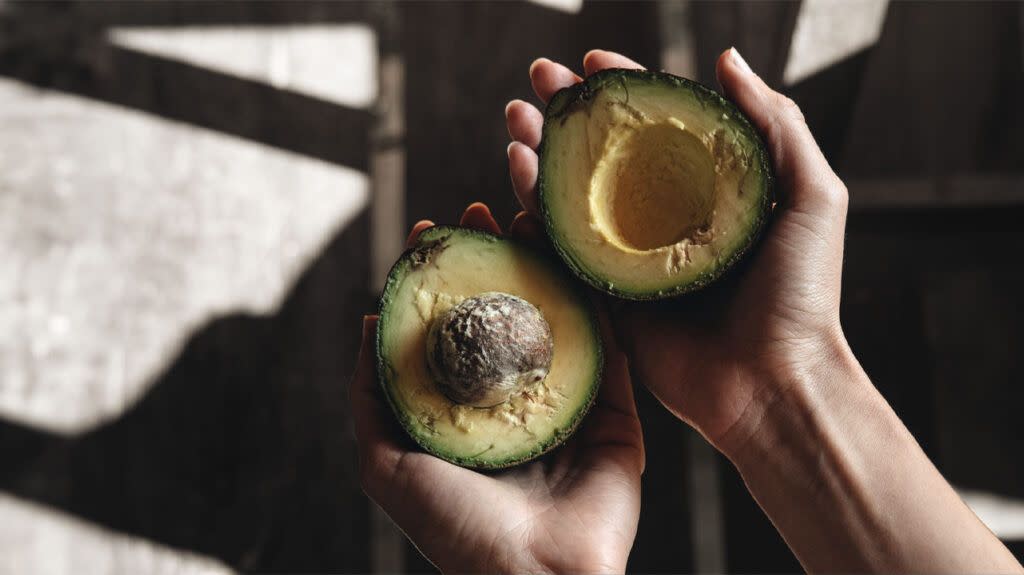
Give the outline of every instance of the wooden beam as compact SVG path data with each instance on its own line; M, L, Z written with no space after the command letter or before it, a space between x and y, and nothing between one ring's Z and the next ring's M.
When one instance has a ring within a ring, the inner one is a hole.
M849 179L847 183L851 200L850 205L852 213L892 209L977 208L981 207L1024 206L1024 174L962 174L939 178L875 178Z

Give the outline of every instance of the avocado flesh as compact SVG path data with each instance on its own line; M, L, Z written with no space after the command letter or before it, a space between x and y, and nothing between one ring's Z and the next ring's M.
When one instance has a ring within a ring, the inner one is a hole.
M404 254L390 271L381 302L377 345L379 378L394 412L409 435L428 452L459 465L478 468L500 468L527 461L558 445L571 434L591 405L599 383L603 361L602 348L592 308L575 283L553 261L516 242L475 230L438 226L422 232L415 247ZM495 407L476 408L456 403L443 394L430 373L426 358L427 334L433 320L464 299L488 292L502 292L520 297L539 309L549 324L553 340L551 369L543 380Z
M754 244L771 210L773 179L765 146L748 120L730 103L704 86L669 74L631 70L606 70L590 76L586 81L556 93L546 109L540 156L539 192L546 225L559 254L580 277L604 292L631 299L658 299L698 289L721 275Z

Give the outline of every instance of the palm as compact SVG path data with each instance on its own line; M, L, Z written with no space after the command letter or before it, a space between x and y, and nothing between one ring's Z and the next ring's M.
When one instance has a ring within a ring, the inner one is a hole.
M620 571L635 534L635 522L639 509L639 480L635 428L631 417L621 415L605 406L596 406L577 438L542 460L499 473L486 475L460 468L425 454L409 452L398 463L395 480L409 487L395 508L412 511L407 520L400 511L395 518L411 534L423 553L441 567L455 565L485 572L526 571ZM625 433L595 434L599 428L629 430Z
M576 435L562 447L532 463L501 472L485 474L456 466L407 446L376 386L372 359L366 349L376 325L364 326L364 346L351 391L361 463L363 487L441 570L484 572L606 572L623 570L635 533L639 514L640 478L644 463L643 439L624 356L618 349L604 321L602 327L605 346L605 376L594 406ZM501 233L486 207L476 203L463 214L461 224ZM508 231L524 240L537 240L540 233L534 221L521 218ZM409 242L431 223L422 221L414 227Z
M828 285L839 280L826 269L817 269L817 262L829 260L806 253L810 250L826 253L832 250L828 239L816 235L803 214L787 211L775 219L747 266L710 291L665 304L632 304L618 307L614 322L624 334L635 370L661 401L669 406L684 406L672 412L695 425L712 441L723 440L758 389L756 378L761 374L750 371L752 365L782 369L806 355L805 347L815 340L815 336L836 322L838 300L811 295L837 293ZM714 393L709 393L708 386L715 386Z

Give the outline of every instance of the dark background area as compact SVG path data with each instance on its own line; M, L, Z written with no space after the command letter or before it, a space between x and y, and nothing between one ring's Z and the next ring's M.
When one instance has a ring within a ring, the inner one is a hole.
M851 194L842 319L850 343L873 380L948 479L957 486L1024 498L1024 385L1021 253L1024 249L1024 72L1021 3L891 3L878 43L784 90L800 104L828 159L848 184ZM77 437L61 437L11 422L0 422L0 489L124 532L213 556L242 571L370 571L370 506L355 482L344 388L357 351L359 318L375 306L369 286L371 221L368 211L328 243L273 316L227 316L199 328L141 401L114 421ZM614 49L657 68L671 23L656 3L585 2L577 15L522 2L310 3L77 2L11 3L0 12L0 75L189 123L365 171L369 169L374 114L106 44L104 31L111 26L145 25L367 22L377 30L382 52L398 54L404 62L405 225L423 219L452 223L467 202L486 201L500 221L508 222L517 210L508 181L503 105L513 97L534 101L525 70L540 55L579 67L589 48ZM649 450L640 531L629 566L633 572L673 572L694 570L693 498L688 495L690 433L643 391L639 396ZM688 3L689 24L698 80L714 86L714 58L734 44L771 85L780 86L800 2ZM717 460L726 565L730 572L792 572L800 568L725 460ZM407 570L431 570L411 545L404 549ZM1019 558L1024 546L1010 542Z

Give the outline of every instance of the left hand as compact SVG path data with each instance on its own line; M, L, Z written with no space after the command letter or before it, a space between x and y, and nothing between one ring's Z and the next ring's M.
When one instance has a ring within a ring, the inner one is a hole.
M495 473L482 473L459 467L416 449L402 435L377 383L373 343L378 318L364 318L362 347L350 391L363 489L398 525L433 564L445 572L623 572L635 537L640 509L640 479L645 459L642 435L625 357L616 345L603 314L601 315L606 362L603 381L596 402L577 433L556 451L530 463ZM475 204L466 209L460 224L497 233L502 232L485 205ZM531 215L519 214L508 233L528 241L543 238L541 226ZM413 227L408 244L432 223L423 221Z

